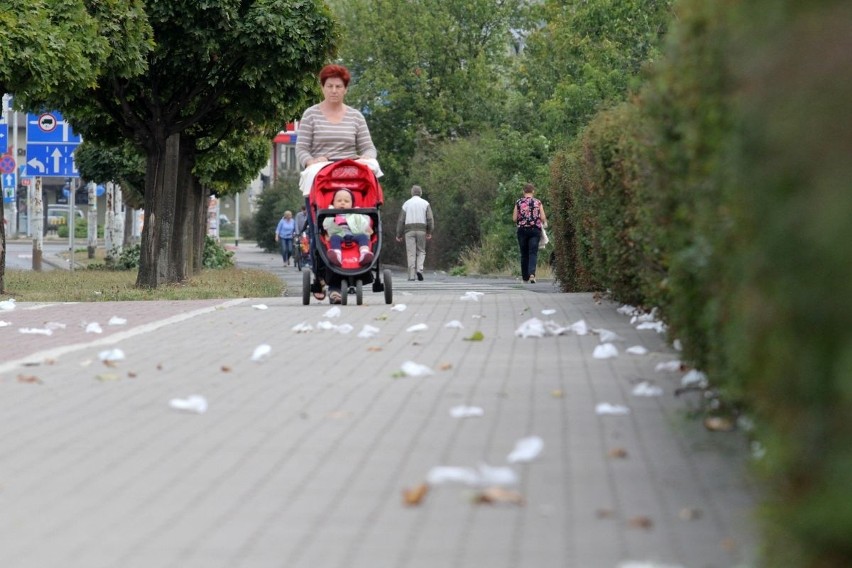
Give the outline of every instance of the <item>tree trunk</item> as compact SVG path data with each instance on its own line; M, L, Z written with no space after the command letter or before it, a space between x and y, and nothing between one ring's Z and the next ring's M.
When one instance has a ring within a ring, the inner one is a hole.
M164 144L155 142L147 160L145 186L145 216L141 239L140 265L136 283L137 287L148 288L155 288L164 283L176 283L183 280L183 275L172 261L173 248L181 248L180 242L174 242L177 221L176 214L179 173L180 151L180 134L173 134L166 139Z
M204 210L203 192L197 178L192 172L195 165L195 141L184 136L181 142L180 157L180 167L178 184L180 189L176 201L176 222L172 239L181 246L172 248L172 262L182 273L183 279L189 278L200 271L202 265L204 218L202 214ZM202 238L199 246L198 233L199 224L201 224Z

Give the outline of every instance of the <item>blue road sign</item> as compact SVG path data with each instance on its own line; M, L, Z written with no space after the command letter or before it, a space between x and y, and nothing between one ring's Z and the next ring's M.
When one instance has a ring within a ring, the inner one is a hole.
M74 132L70 124L66 122L60 113L55 111L48 111L43 113L27 115L27 150L26 175L35 176L80 177L74 159L73 152L81 142L81 137Z
M2 174L2 183L4 202L6 203L10 203L14 202L15 192L17 185L16 174L12 173Z
M0 155L6 154L8 150L8 124L0 119ZM6 113L2 113L4 117Z
M77 169L73 154L78 144L28 144L27 149L26 175L34 176L80 177Z
M66 122L60 113L55 111L51 111L38 114L27 114L27 144L51 143L70 144L79 144L82 138L74 132L70 124Z

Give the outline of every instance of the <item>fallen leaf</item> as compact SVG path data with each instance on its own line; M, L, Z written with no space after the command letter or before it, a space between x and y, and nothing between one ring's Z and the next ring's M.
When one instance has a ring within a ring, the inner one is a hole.
M596 510L596 517L599 519L606 519L614 517L614 510L605 508L601 508Z
M564 394L562 390L560 389L555 389L551 391L551 396L554 398L563 398Z
M451 363L443 363L438 366L439 371L447 371L451 369L453 367Z
M406 506L415 506L420 505L428 492L429 488L428 484L424 482L412 488L404 489L402 493L403 495L403 504Z
M708 430L718 432L728 432L734 430L735 426L734 422L728 418L715 416L705 418L704 425Z
M138 376L136 372L132 371L128 371L127 374L128 378L135 378Z
M96 379L103 382L111 381L115 381L119 379L118 374L114 373L104 373L96 375Z
M478 493L474 498L474 503L481 504L504 504L524 505L524 500L522 495L516 491L508 490L498 486L494 486L485 489Z
M383 348L382 347L374 346L370 346L372 347L368 347L367 350L369 352L379 352L383 350Z
M33 384L42 384L43 382L41 379L33 375L27 375L19 374L17 378L18 382Z
M653 520L646 516L641 515L635 516L628 519L628 525L632 528L642 529L649 530L653 527Z
M482 341L484 338L484 333L483 335L481 331L475 331L470 337L464 338L463 339L463 340L468 341Z
M627 449L620 448L614 448L609 451L608 454L610 458L619 459L626 459L628 455Z
M162 370L163 369L163 365L162 363L158 363L156 366L157 371L158 370Z
M227 365L222 365L221 367L221 371L227 373L232 371L231 367Z
M118 366L116 362L111 360L104 360L103 363L106 366L112 368L114 368Z

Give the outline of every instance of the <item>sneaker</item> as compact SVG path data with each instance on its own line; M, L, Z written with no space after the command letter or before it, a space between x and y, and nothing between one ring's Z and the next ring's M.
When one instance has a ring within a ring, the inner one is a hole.
M342 251L335 249L329 249L328 254L329 263L336 266L342 266Z
M417 272L416 274L418 282L419 281L423 281L424 279L422 272Z
M535 275L531 275L529 279L529 282L533 284L536 283L536 279Z
M374 253L367 247L361 247L360 252L359 264L364 265L370 263L374 257Z

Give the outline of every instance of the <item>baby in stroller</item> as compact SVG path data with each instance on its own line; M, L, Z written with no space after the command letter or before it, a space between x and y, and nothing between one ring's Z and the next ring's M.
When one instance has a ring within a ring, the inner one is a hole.
M341 213L327 217L323 220L323 226L329 238L328 261L335 266L342 266L342 244L348 239L356 242L359 248L359 256L358 263L362 266L370 263L374 256L370 246L370 236L373 232L369 215L355 213ZM347 189L339 189L334 194L331 205L331 209L352 209L354 205L354 197L351 191Z
M385 303L392 303L392 271L381 266L382 224L380 209L383 201L381 187L369 166L356 160L344 159L327 165L317 173L308 199L309 227L312 257L313 277L308 271L303 274L303 304L308 306L312 294L318 301L328 296L330 302L346 304L348 295L354 292L358 306L362 304L362 289L372 283L372 292L384 292Z

